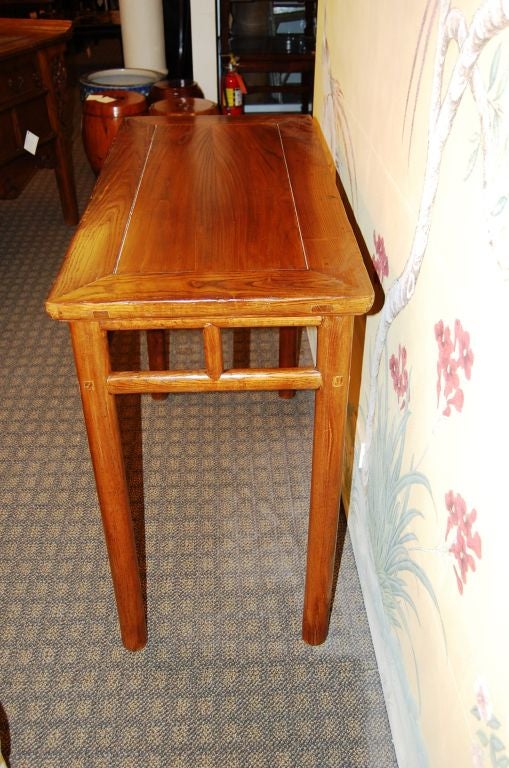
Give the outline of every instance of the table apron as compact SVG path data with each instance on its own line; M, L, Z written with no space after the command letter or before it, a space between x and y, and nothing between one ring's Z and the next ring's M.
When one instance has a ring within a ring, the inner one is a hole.
M209 317L189 318L185 317L118 319L106 319L99 316L94 317L93 322L98 322L101 329L110 331L123 330L190 329L201 329L209 325L213 325L220 328L292 327L309 327L321 325L323 318L317 315L290 317L279 316L257 317ZM80 320L76 322L89 322Z

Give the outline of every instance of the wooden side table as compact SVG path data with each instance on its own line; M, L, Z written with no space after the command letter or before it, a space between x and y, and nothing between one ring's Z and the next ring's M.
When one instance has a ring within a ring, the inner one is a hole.
M69 224L76 224L79 218L71 156L70 138L66 131L64 117L64 103L66 91L66 70L64 58L66 43L72 33L72 23L68 21L20 19L0 19L0 198L16 198L36 170L41 167L54 168L65 222ZM27 130L39 139L32 155L24 148Z
M204 116L198 119L128 118L120 130L46 306L51 317L69 323L124 645L134 651L146 643L146 624L120 439L115 399L118 394L255 390L315 389L315 415L303 632L304 641L315 645L325 640L328 630L341 482L343 445L354 315L366 312L373 302L372 288L330 172L319 131L311 117L267 118ZM224 369L221 341L222 329L265 326L295 329L313 325L318 331L317 366L264 369ZM107 332L129 329L148 330L153 340L149 371L112 371ZM160 337L167 329L202 328L205 357L204 370L170 370Z

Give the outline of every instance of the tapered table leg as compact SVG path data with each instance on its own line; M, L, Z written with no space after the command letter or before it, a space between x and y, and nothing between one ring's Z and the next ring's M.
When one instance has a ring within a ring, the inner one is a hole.
M290 368L297 367L299 358L302 329L301 327L281 327L279 330L279 368ZM279 396L286 399L289 399L295 396L295 390L279 390Z
M132 651L142 648L147 640L145 612L124 465L115 399L106 389L106 380L110 367L107 335L95 322L73 322L71 326L71 334L87 432L95 477L116 600L122 638L125 647Z
M316 645L325 641L328 632L333 580L338 520L341 489L343 453L353 327L353 317L325 317L318 331L317 366L322 376L322 386L316 391L309 524L306 580L303 617L303 638L308 644Z
M146 332L148 358L150 370L157 371L169 370L169 357L168 332L163 329L153 329ZM153 400L164 400L168 398L168 393L161 392L156 394L155 392L151 394Z

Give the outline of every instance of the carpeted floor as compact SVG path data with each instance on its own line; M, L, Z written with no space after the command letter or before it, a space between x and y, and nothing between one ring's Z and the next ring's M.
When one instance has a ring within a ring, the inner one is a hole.
M67 329L44 315L43 303L72 233L62 220L53 173L41 171L17 201L0 201L0 616L0 740L10 768L272 768L390 768L396 764L357 574L347 533L340 565L328 642L312 649L300 640L307 517L313 395L305 392L286 402L273 393L176 395L163 402L141 400L142 432L139 426L140 398L121 398L128 467L140 553L146 571L149 641L144 651L129 654L121 645ZM191 332L172 335L172 365L176 367L199 356L199 340ZM276 353L276 337L271 330L252 333L252 359L265 362ZM94 181L77 141L74 161L82 210ZM120 333L114 341L118 356L137 356L136 337Z

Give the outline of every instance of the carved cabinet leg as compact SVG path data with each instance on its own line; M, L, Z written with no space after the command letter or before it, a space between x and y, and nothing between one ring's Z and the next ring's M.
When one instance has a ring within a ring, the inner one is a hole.
M55 142L55 152L56 158L55 173L64 219L67 224L74 225L78 223L79 216L72 159L70 128L66 126L65 112L67 93L67 74L64 57L64 45L59 45L38 51L38 60L42 81L47 90L46 101L49 120L56 137Z

